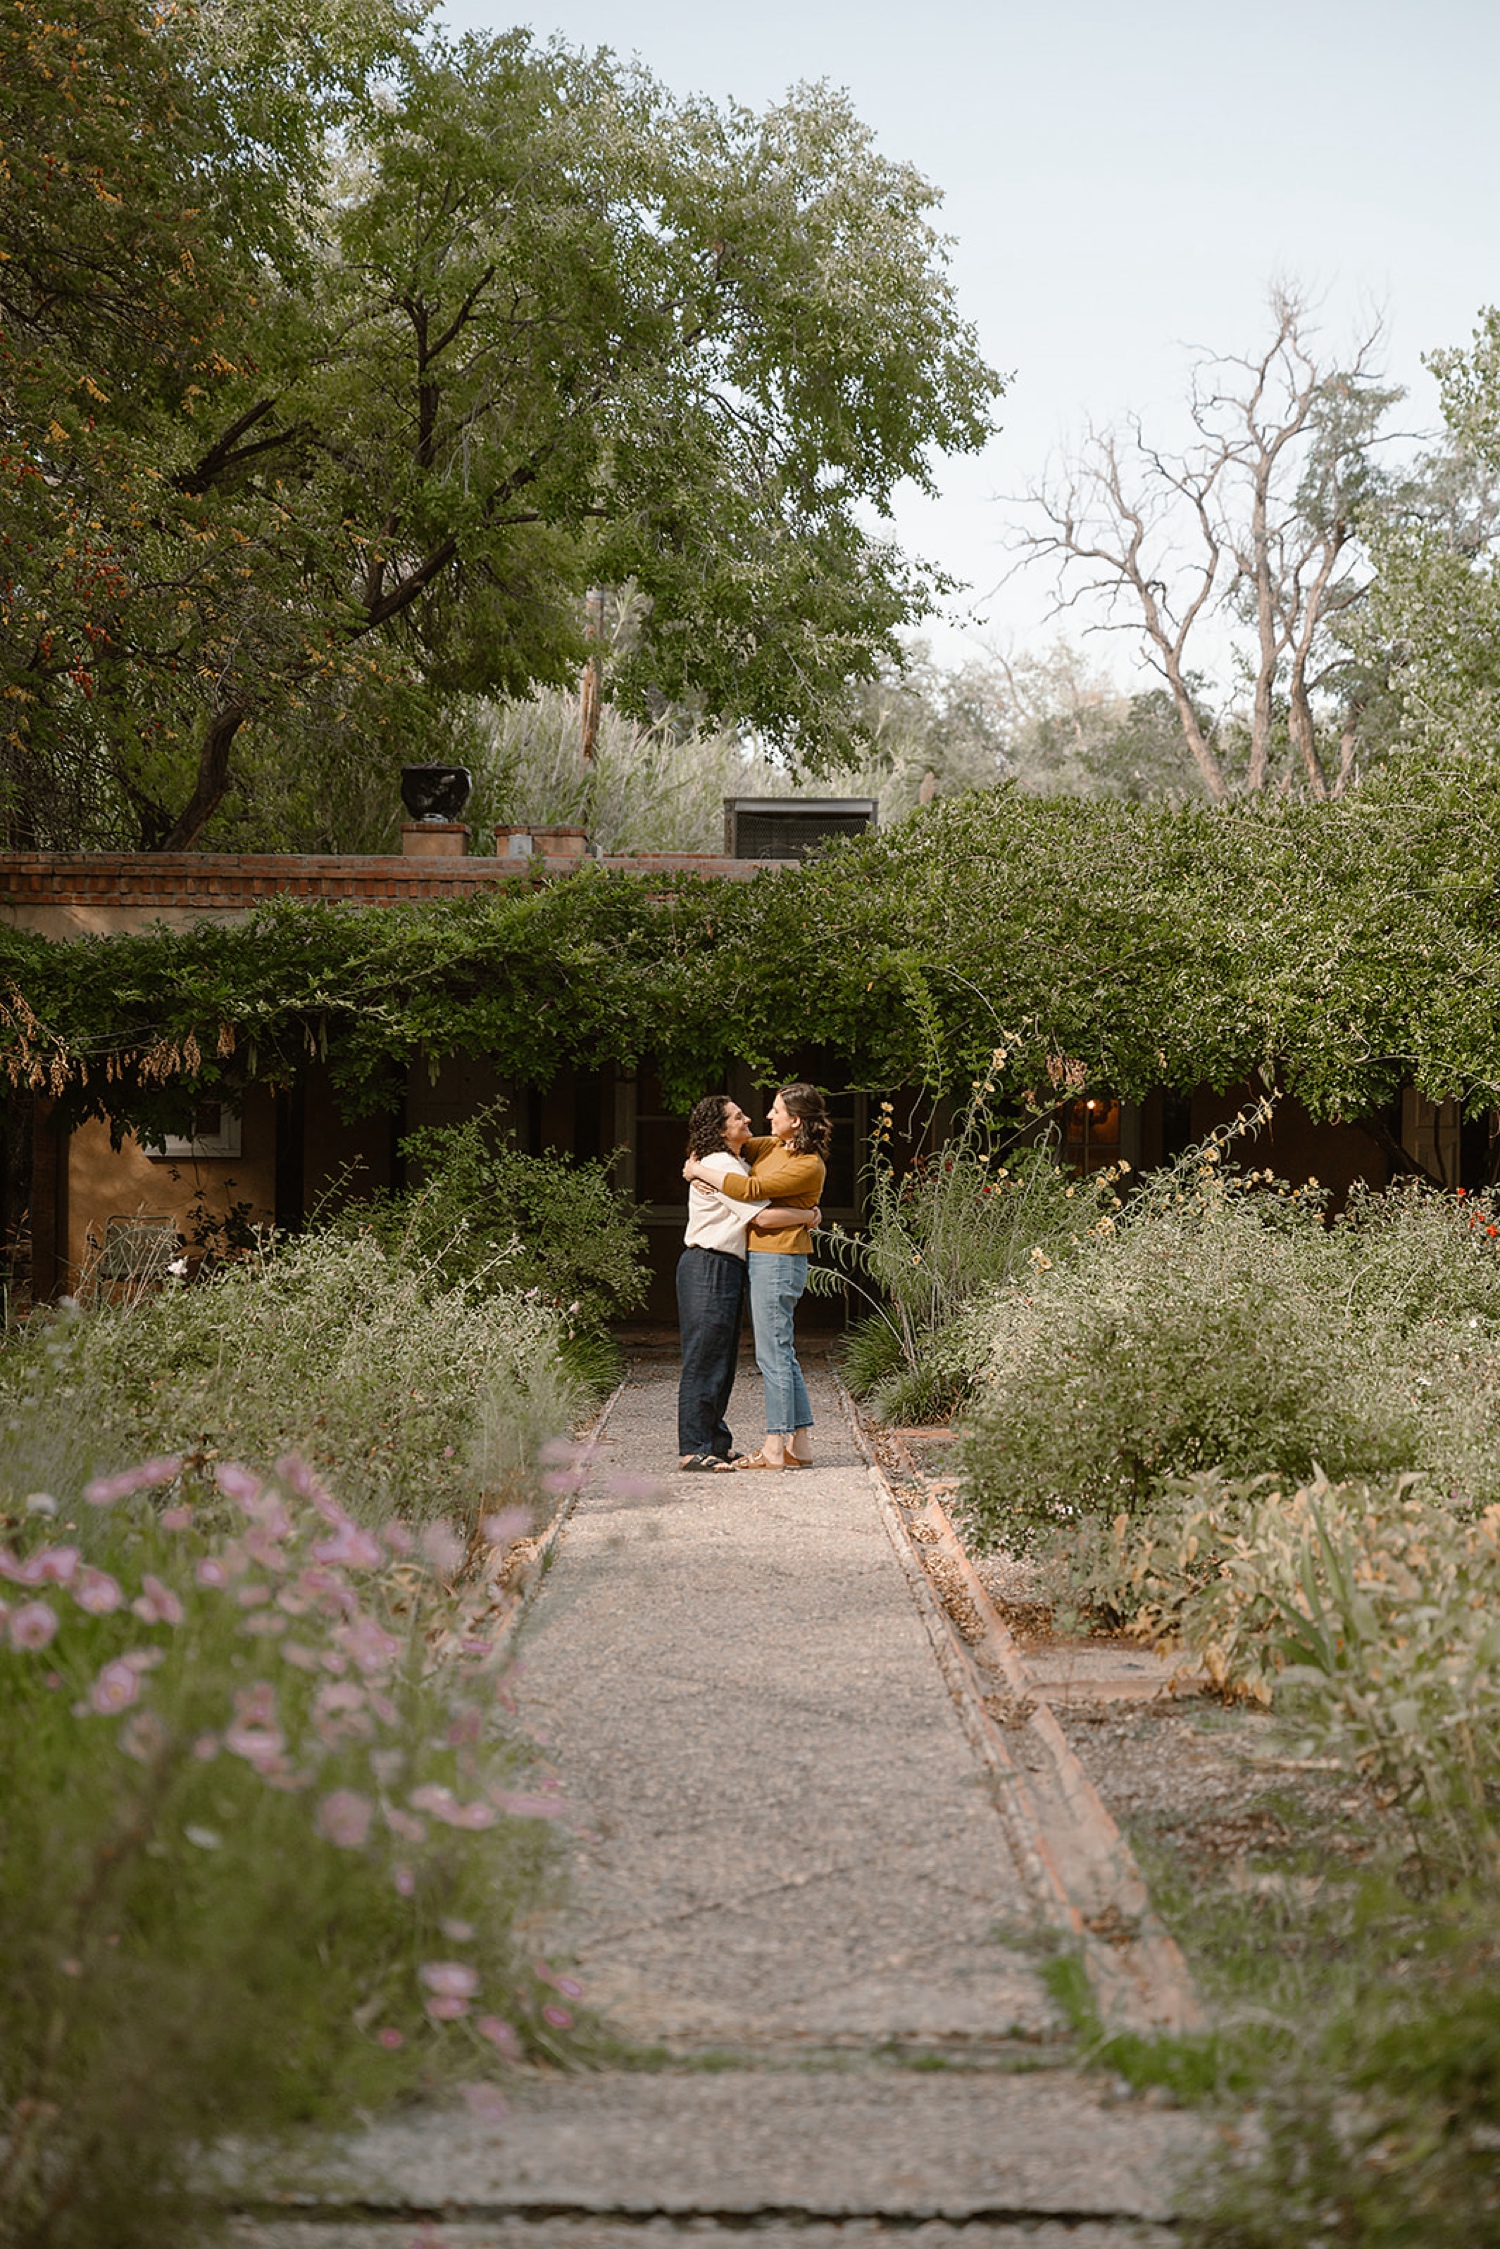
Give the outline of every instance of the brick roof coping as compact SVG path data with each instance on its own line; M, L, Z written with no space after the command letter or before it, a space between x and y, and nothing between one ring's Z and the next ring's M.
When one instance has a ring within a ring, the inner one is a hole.
M27 852L0 852L0 905L163 906L211 911L243 908L260 899L283 895L372 904L471 894L495 883L574 874L587 860L539 853L523 860L503 856L426 858L395 854L337 855L170 853L155 854ZM719 854L608 855L593 863L620 873L662 874L681 873L744 881L760 872L797 866L797 861L730 859Z

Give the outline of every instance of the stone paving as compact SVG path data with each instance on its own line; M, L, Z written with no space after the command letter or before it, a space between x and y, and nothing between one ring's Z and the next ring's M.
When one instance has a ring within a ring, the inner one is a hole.
M552 1955L569 1954L622 2051L621 2067L526 2087L500 2127L437 2111L372 2130L321 2167L303 2213L236 2226L249 2249L389 2249L415 2242L479 2249L575 2242L583 2249L752 2224L764 2235L856 2245L894 2227L939 2249L957 2226L973 2249L1058 2243L1100 2249L1168 2239L1175 2171L1204 2144L1194 2119L1110 2096L1069 2063L1068 2035L1039 1973L1045 1944L1009 1832L964 1735L830 1382L812 1375L818 1465L802 1474L685 1475L675 1472L673 1367L640 1365L612 1411L595 1477L570 1518L520 1644L522 1712L562 1776L577 1823L572 1900ZM742 1375L735 1405L748 1435L760 1386ZM293 2184L284 2172L254 2195L261 2208Z

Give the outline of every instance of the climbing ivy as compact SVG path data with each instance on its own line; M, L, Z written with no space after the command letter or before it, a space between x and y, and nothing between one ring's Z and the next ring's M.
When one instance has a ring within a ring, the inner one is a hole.
M54 1092L70 1115L103 1114L117 1127L180 1128L194 1099L258 1080L287 1083L310 1055L324 1058L350 1112L385 1107L406 1070L451 1052L489 1053L505 1075L544 1084L565 1064L652 1060L684 1101L736 1059L772 1076L803 1046L821 1046L846 1085L952 1084L1002 1051L1008 1081L1046 1096L1097 1085L1137 1098L1155 1085L1228 1087L1260 1072L1325 1116L1365 1115L1412 1081L1432 1097L1461 1096L1471 1112L1500 1103L1500 796L1490 767L1460 761L1399 764L1338 803L1176 810L1111 802L1025 799L1010 789L952 799L891 830L836 846L804 869L740 882L611 874L592 863L576 876L438 904L360 909L282 899L238 926L199 925L54 943L17 931L0 933L0 1058L13 1086Z

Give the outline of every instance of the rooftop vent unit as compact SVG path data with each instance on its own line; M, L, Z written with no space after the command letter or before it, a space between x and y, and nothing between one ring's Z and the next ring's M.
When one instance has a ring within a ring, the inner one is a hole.
M802 860L830 839L861 834L877 826L878 800L869 798L829 800L725 798L725 853L732 858L758 860Z

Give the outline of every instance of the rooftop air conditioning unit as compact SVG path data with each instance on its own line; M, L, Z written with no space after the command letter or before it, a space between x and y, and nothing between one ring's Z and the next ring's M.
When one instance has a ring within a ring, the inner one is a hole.
M869 798L829 800L725 798L725 853L732 858L758 860L804 860L818 847L833 838L861 834L877 826L878 800Z

